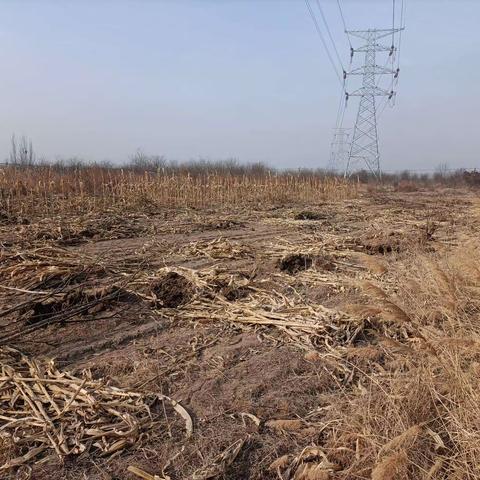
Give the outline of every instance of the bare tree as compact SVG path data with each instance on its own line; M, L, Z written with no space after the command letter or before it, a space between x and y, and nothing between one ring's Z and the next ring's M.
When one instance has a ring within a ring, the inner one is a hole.
M23 135L18 143L14 133L11 138L11 149L9 159L10 163L18 165L22 165L26 166L33 165L36 157L34 152L33 147L32 141Z
M11 141L11 149L9 158L9 162L13 164L17 164L17 148L15 134L12 134Z

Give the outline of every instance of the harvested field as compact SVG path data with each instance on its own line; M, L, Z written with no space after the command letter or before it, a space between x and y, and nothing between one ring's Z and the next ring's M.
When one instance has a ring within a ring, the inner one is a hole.
M476 191L454 190L402 192L379 188L373 194L356 190L336 196L325 190L321 201L299 197L252 204L240 202L240 193L206 206L199 199L194 206L177 199L175 205L130 203L126 212L119 195L109 204L87 192L83 204L76 202L56 176L53 180L67 203L52 203L46 211L10 208L0 219L0 474L1 478L68 479L285 479L480 479L479 389L480 341L480 240L480 203Z

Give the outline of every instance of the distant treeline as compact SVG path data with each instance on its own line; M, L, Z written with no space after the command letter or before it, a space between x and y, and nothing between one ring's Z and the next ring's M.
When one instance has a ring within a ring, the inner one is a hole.
M88 162L79 158L59 159L52 161L44 159L38 159L33 150L32 142L23 136L18 142L12 135L12 145L9 159L5 163L10 165L41 168L46 167L61 172L90 168L95 168L104 170L121 169L137 173L148 172L168 175L173 174L188 174L193 176L209 174L239 176L254 176L263 177L267 175L309 177L343 177L343 172L319 168L315 169L302 168L294 169L277 169L261 162L244 164L235 159L217 160L206 160L202 159L179 162L167 159L163 156L145 154L141 151L136 152L128 161L121 164L105 161ZM366 170L361 170L351 173L350 179L362 184L377 183L390 184L407 190L409 183L413 186L427 186L432 184L461 185L480 185L480 172L462 169L451 170L445 165L441 165L432 173L421 173L407 170L393 173L382 173L381 178L377 178L373 173Z
M4 162L8 165L39 168L47 168L66 173L76 170L91 168L95 168L103 170L122 170L134 172L139 174L146 172L168 175L173 174L188 174L193 176L209 174L239 176L254 176L263 177L267 175L309 177L343 177L344 173L320 168L316 169L301 168L295 169L276 169L264 163L259 162L243 164L234 159L220 160L194 160L182 162L168 160L160 156L149 156L137 153L126 162L122 164L116 164L109 161L89 162L76 158L48 161L43 159L26 162ZM440 169L431 173L420 173L407 170L394 173L383 173L380 179L367 170L361 170L351 173L350 179L362 184L379 183L405 186L410 183L418 186L436 184L461 185L480 185L480 171L463 169L453 170L445 170Z

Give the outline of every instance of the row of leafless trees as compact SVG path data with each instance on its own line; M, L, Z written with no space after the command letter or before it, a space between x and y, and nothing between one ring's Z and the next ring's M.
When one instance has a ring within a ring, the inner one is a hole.
M383 173L381 178L380 183L408 188L409 184L411 187L428 186L434 184L440 184L452 186L459 186L467 184L473 186L480 185L480 172L474 170L458 169L454 170L437 168L434 172L428 173L419 173L406 170L401 172L391 173ZM361 183L369 184L370 183L379 183L378 179L368 171L362 170L351 175Z
M192 176L203 175L210 173L238 176L243 175L262 177L266 175L295 175L301 177L336 177L342 174L323 169L293 169L280 171L260 162L247 164L243 164L235 159L220 160L216 161L201 159L182 162L167 160L164 156L148 155L139 150L125 164L117 165L109 161L97 162L86 162L79 158L61 159L51 162L36 157L31 140L23 135L18 141L14 134L11 140L11 150L8 163L13 165L37 167L46 167L65 172L86 168L96 167L103 169L121 169L138 173L149 172L154 172L162 174L188 174ZM381 183L388 184L405 188L431 185L432 183L456 186L465 185L476 186L480 185L480 172L461 169L455 170L448 169L446 165L441 165L432 173L418 173L407 170L396 173L383 173ZM351 178L360 183L368 184L373 183L378 184L379 180L370 172L366 170L361 170L354 173Z

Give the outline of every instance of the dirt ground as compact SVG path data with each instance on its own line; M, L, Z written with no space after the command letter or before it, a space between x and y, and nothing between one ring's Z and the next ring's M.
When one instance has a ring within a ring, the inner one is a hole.
M11 269L1 274L3 311L30 299L29 291L49 292L60 282L81 286L82 298L104 298L89 308L58 323L35 326L76 304L76 298L68 295L58 302L42 299L28 309L0 317L8 344L32 356L54 358L58 367L78 374L89 368L94 378L103 378L108 384L135 391L161 393L178 401L194 419L193 435L186 439L182 419L169 413L162 424L143 441L111 458L83 456L33 466L32 479L139 479L126 469L132 465L159 478L182 479L190 478L265 479L282 478L271 465L276 459L313 445L327 445L331 439L318 424L318 418L328 418L329 408L344 391L358 387L362 372L374 373L377 364L390 368L381 346L381 333L371 326L360 329L351 326L352 306L367 303L358 283L371 280L390 286L388 273L410 262L414 253L437 255L475 235L478 230L478 197L473 191L443 190L405 193L389 191L365 192L358 199L312 205L291 205L226 211L214 209L119 214L105 224L107 216L81 219L61 218L23 219L0 226L3 262ZM335 344L347 348L350 362L358 367L354 375L333 364L325 353ZM231 446L241 441L241 450L211 476L198 474ZM338 473L330 477L294 477L299 478L371 478ZM112 285L121 286L121 294L107 296ZM19 325L36 327L16 336ZM22 283L13 277L22 268ZM49 274L36 275L47 264Z

